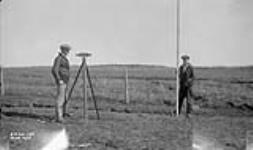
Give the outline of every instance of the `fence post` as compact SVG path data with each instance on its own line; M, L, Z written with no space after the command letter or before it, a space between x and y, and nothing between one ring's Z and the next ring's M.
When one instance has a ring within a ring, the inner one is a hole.
M1 93L0 92L1 96L4 96L5 94L4 82L4 78L3 75L4 77L3 72L3 68L0 64L0 85L1 89L0 87Z
M130 103L129 95L129 91L128 87L129 89L128 80L128 69L126 66L125 71L125 103L128 104Z
M3 73L3 68L0 64L0 88L1 92L0 90L0 96L4 96L5 92L4 90L5 90L4 86ZM2 106L0 103L0 120L2 117Z

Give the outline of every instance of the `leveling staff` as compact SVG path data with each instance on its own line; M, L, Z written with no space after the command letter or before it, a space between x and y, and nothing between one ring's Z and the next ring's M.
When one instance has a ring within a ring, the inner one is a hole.
M70 76L70 68L69 61L66 56L68 55L71 49L71 47L67 44L62 44L60 47L60 51L58 55L54 60L54 63L52 69L52 73L57 87L56 106L56 121L59 122L63 122L63 116L67 116L68 115L66 112L66 104L67 88Z
M182 105L185 98L186 100L186 115L188 118L188 115L192 109L191 102L191 97L193 97L192 89L194 78L194 71L192 66L189 62L190 57L186 55L184 55L181 57L184 63L180 66L179 71L179 81L180 85L179 92L179 114L181 113Z

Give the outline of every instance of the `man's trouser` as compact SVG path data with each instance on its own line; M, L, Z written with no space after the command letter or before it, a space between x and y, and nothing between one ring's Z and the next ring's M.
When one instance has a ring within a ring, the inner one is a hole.
M190 113L192 109L191 102L191 96L192 94L191 87L180 86L179 93L179 114L181 113L182 107L184 100L185 98L186 100L186 113L188 114Z
M56 105L56 116L58 121L64 120L63 119L63 114L67 112L65 112L66 110L66 103L65 105L66 98L67 84L65 83L61 84L58 84L57 86L57 90Z

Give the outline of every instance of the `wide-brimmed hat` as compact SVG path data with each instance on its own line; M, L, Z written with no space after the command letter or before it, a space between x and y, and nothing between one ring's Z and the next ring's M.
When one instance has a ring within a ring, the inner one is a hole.
M191 58L187 55L183 55L182 54L181 59L186 60L190 59Z
M68 44L61 44L60 46L61 52L63 50L70 51L71 50L71 46Z

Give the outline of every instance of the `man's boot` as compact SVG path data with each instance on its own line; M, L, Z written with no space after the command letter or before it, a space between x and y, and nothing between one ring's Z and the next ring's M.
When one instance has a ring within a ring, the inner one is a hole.
M63 105L63 117L70 117L72 116L68 113L67 112L67 102L66 99Z

